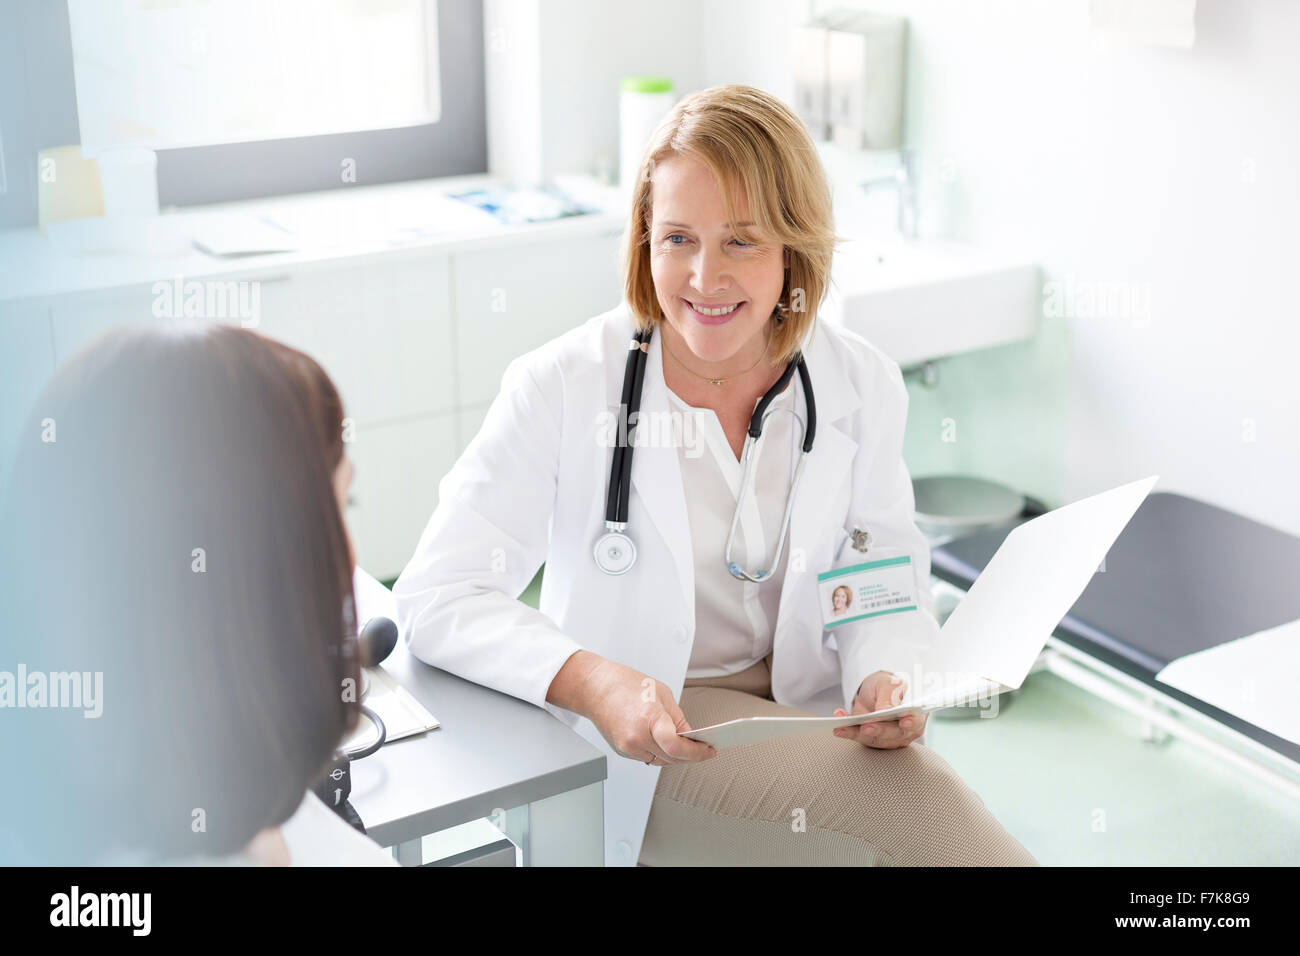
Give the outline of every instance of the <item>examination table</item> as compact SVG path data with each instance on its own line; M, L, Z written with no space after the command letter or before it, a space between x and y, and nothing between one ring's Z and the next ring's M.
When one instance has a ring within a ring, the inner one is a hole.
M1149 738L1159 739L1164 732L1187 740L1294 794L1300 794L1300 746L1156 680L1156 674L1174 659L1300 618L1300 538L1215 506L1180 494L1157 492L1148 496L1109 552L1103 566L1056 629L1035 669L1046 669L1142 717ZM969 588L1018 521L949 541L932 550L932 569L937 599L945 582L962 593Z

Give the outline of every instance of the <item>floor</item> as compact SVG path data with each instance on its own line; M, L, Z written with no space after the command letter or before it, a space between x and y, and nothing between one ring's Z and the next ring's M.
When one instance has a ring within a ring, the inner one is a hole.
M1139 720L1048 672L1034 673L994 719L931 719L927 742L961 774L1000 821L1043 865L1214 865L1300 865L1300 804L1279 790L1222 765L1196 747L1174 739L1158 744L1143 741Z
M1173 738L1157 745L1143 740L1139 720L1048 672L1031 674L1020 691L1004 701L997 718L931 719L927 740L967 781L999 820L1043 865L1153 866L1300 865L1300 804L1280 791L1219 763L1202 751ZM520 599L536 607L541 572Z

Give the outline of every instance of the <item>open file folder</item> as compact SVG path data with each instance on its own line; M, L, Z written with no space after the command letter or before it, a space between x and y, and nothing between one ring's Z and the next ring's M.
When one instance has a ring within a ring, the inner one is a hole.
M927 677L924 687L909 687L900 705L868 714L843 717L761 717L743 718L685 732L681 735L721 749L794 734L823 733L837 727L887 720L971 702L1020 687L1052 632L1100 569L1107 552L1159 478L1151 476L1050 511L1013 529L929 646L916 649L919 671Z

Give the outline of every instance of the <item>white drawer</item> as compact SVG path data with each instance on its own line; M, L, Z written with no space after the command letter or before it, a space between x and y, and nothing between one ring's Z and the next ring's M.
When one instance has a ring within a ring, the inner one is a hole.
M62 363L72 354L110 328L130 324L153 324L168 321L155 314L155 301L157 297L149 284L118 289L61 296L51 306L53 341L56 363Z
M346 448L356 470L351 493L356 503L347 509L347 519L359 565L383 581L397 576L410 558L437 502L438 483L456 461L456 414L447 413L394 424L357 426L354 440Z
M0 308L0 492L4 488L21 427L32 410L32 404L52 373L55 363L53 340L49 306L42 304L6 305ZM21 435L23 441L39 442L41 437L39 433Z
M277 281L264 281L261 288L261 320L257 330L303 350L320 362L341 392L347 416L364 425L451 410L455 397L447 257L389 262L371 260L363 265L301 267Z

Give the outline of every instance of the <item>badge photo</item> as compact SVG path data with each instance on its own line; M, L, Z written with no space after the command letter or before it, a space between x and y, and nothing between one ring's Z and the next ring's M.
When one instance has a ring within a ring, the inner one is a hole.
M832 629L841 625L883 615L917 610L914 568L909 555L896 548L889 553L882 549L872 549L872 560L832 569L818 574L818 593L824 629Z

